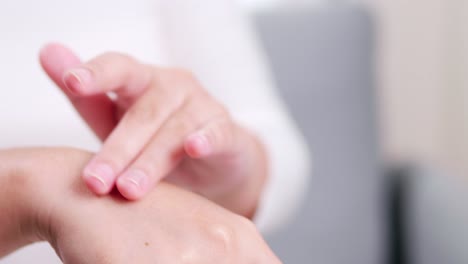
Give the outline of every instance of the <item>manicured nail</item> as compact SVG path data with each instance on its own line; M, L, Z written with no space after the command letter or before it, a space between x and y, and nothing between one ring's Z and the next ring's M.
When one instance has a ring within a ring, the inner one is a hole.
M206 155L210 154L211 150L210 146L206 137L202 135L194 135L190 140L192 143L197 153L202 156L206 156Z
M128 183L132 185L138 189L142 190L146 185L148 181L148 176L142 171L137 169L133 169L124 173L121 177L121 181L124 182Z
M64 75L63 80L66 87L70 92L74 94L78 94L83 92L86 90L84 89L89 89L89 86L92 80L92 76L91 72L87 69L83 68L77 68L67 71Z
M92 163L84 169L84 176L86 179L88 184L90 184L93 189L100 194L103 194L109 191L113 184L115 177L114 171L113 171L112 167L107 164L103 163Z

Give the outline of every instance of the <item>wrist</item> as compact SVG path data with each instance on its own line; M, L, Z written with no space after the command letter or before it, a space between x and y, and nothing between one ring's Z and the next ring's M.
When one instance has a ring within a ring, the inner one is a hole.
M38 241L36 219L34 219L31 206L32 202L29 198L28 190L29 182L29 175L23 168L21 163L25 160L16 159L15 151L8 150L6 151L0 151L0 212L2 212L0 215L0 257L29 244Z
M79 180L79 172L89 158L89 154L84 152L71 149L20 149L0 151L0 207L6 210L0 210L0 232L0 257L21 247L39 241L47 241L54 246L56 236L55 232L60 224L60 211L59 205L64 204L70 194L70 190Z

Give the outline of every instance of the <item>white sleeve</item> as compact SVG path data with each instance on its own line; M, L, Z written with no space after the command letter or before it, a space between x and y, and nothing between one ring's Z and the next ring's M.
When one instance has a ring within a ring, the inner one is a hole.
M157 9L163 33L162 37L170 64L191 70L211 94L224 103L236 120L257 134L266 146L269 154L270 174L254 221L262 232L269 232L278 228L293 216L305 193L309 174L310 158L305 142L275 91L265 60L248 20L242 14L232 0L159 0Z

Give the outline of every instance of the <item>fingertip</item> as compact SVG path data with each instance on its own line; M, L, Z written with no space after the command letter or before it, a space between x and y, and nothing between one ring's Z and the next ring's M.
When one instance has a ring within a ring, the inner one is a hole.
M91 162L83 171L83 179L89 189L93 192L98 195L104 195L109 193L113 189L115 179L115 175L112 168L108 165L104 163L95 162Z
M76 66L81 64L80 60L70 49L61 44L57 43L50 43L43 46L39 52L39 60L42 67L52 80L59 86L63 89L62 75L65 70Z
M109 193L111 189L104 185L104 184L99 178L93 177L85 177L84 175L83 179L86 185L91 191L97 195L101 196Z
M56 42L52 42L46 44L40 49L39 54L40 61L43 62L47 59L51 57L56 57L57 54L61 57L69 57L66 55L71 55L73 54L71 50L62 44Z
M190 157L195 158L200 158L208 156L211 152L211 147L208 141L205 136L199 134L196 134L189 136L186 141L184 147L186 152Z
M46 57L51 52L57 49L62 47L63 46L57 43L48 43L43 46L42 47L39 52L39 57L42 59Z
M138 187L131 183L127 181L120 178L117 181L116 185L119 192L123 197L129 200L134 201L141 199L144 195L143 193Z
M149 181L146 174L139 170L132 170L126 172L120 176L117 180L116 184L118 189L122 196L129 200L138 200L142 198L146 193L148 189L148 185Z
M42 66L44 66L45 59L47 58L49 53L52 48L52 44L46 44L40 49L39 54L39 59L41 63Z
M55 52L59 46L59 44L53 43L48 43L41 48L39 52L39 61L43 69L47 72L49 72L52 64L55 63L56 59Z

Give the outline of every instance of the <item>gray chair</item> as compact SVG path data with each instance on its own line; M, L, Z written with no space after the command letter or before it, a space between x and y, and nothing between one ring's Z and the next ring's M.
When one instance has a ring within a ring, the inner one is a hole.
M366 12L359 8L340 4L334 4L315 8L266 11L256 15L255 21L262 41L270 60L277 84L293 115L302 129L312 150L314 167L309 194L301 213L290 226L266 239L285 263L356 264L368 264L385 263L386 252L385 181L379 164L374 105L373 60L373 34L372 21Z
M439 170L428 164L413 164L407 171L403 180L406 186L406 204L403 208L406 233L408 256L409 263L420 264L464 264L468 263L468 252L467 248L468 242L468 185L465 177L455 177Z

